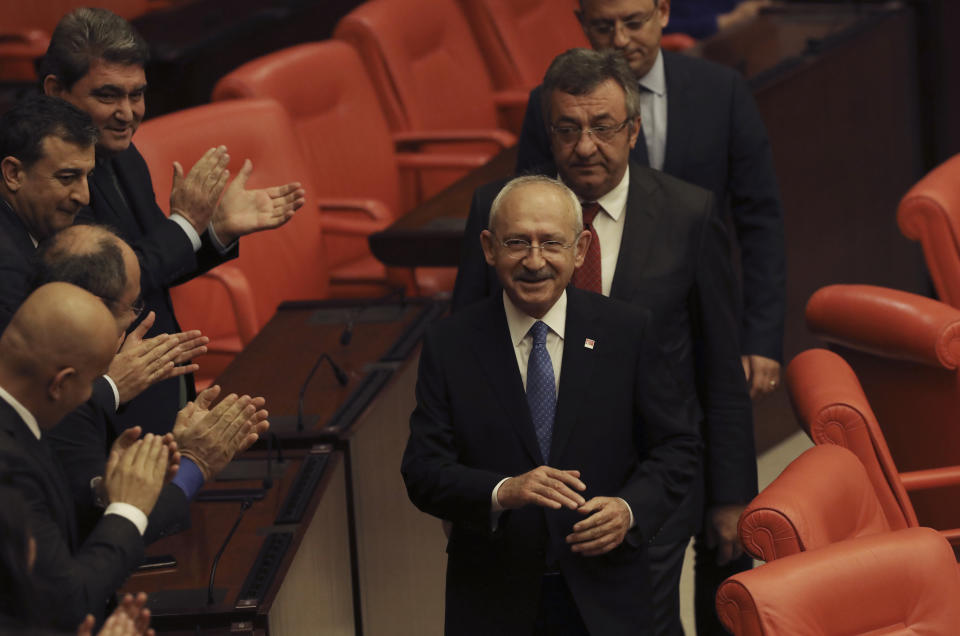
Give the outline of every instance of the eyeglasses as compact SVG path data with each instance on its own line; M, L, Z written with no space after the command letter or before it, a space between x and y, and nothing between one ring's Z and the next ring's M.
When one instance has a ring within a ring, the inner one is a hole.
M543 256L559 256L571 248L575 244L551 240L543 241L538 245L534 245L529 240L515 238L501 241L501 245L505 248L509 257L516 259L520 259L524 258L534 249L540 249Z
M595 139L604 142L610 142L630 121L629 117L618 124L610 125L599 125L586 128L565 124L557 125L552 123L551 128L553 133L562 144L567 145L577 144L583 134L587 134L591 136Z
M594 20L586 23L585 28L591 34L597 37L609 37L620 25L628 32L633 33L641 31L657 13L658 8L655 6L651 11L644 15L640 16L629 16L629 19L625 21L620 19L612 20Z
M117 299L108 297L100 296L100 299L108 303L116 305L131 312L135 318L142 314L145 309L145 303L142 297L138 297L134 302L130 304L124 303Z

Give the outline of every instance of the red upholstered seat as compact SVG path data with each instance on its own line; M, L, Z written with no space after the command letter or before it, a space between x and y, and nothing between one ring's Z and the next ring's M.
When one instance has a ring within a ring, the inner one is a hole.
M527 94L523 91L494 93L490 77L468 23L454 0L372 0L358 6L340 21L335 32L335 38L351 43L359 52L375 88L389 125L399 140L429 151L469 153L484 159L516 142L515 136L504 129L503 109L510 108L519 116L526 104ZM419 192L422 198L435 193L463 174L462 169L432 174L421 179Z
M960 484L933 489L913 489L912 473L932 469L943 469L960 465L960 428L955 424L960 409L960 310L931 299L901 291L866 285L833 285L818 290L807 303L806 318L810 330L826 341L852 368L881 430L892 459L901 475L921 525L943 528L960 528L960 509L953 504L960 498Z
M396 152L393 137L358 54L350 45L339 41L324 41L291 47L246 63L221 79L213 90L213 100L266 96L279 102L290 115L317 191L333 295L345 295L341 288L366 283L368 296L386 293L389 287L410 277L408 271L389 271L370 254L366 236L371 232L381 230L402 214L400 170L474 167L478 164L477 157ZM454 268L418 269L415 281L408 292L429 295L452 289Z
M231 177L237 173L246 157L254 162L247 188L257 188L299 181L306 190L306 203L289 222L280 228L241 238L239 257L192 281L175 288L172 292L179 320L185 329L198 328L212 339L210 350L228 360L239 351L272 316L278 304L286 300L326 298L330 293L319 214L316 209L316 194L291 122L285 110L273 100L234 100L184 110L147 121L136 134L135 141L150 167L158 203L167 212L172 181L172 164L175 159L187 170L209 147L227 145L231 158ZM217 360L209 354L200 360L202 375L208 378L217 375L206 370Z
M520 89L528 91L540 84L549 65L557 55L571 48L586 47L590 45L574 13L578 6L577 0L459 0L480 46L496 87L502 89Z
M716 608L721 621L735 636L810 635L859 635L912 636L918 634L955 634L960 623L960 576L949 543L929 528L911 528L905 530L862 537L776 560L727 579L718 590Z
M801 353L791 361L786 372L786 383L797 417L815 444L833 444L847 448L860 458L886 517L892 528L900 527L901 521L911 527L919 525L912 500L918 492L960 485L960 466L954 465L901 473L891 454L880 426L852 369L838 354L823 349L813 349ZM938 526L951 541L960 541L960 530L955 525ZM917 420L914 425L918 435L924 435L925 420ZM941 501L942 507L956 508L956 499ZM909 394L902 393L902 399L913 401Z

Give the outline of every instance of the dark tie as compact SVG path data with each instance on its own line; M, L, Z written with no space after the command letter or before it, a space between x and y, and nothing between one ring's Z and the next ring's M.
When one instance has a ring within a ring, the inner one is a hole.
M577 288L602 294L601 259L601 248L599 238L594 226L594 221L601 207L597 201L583 204L583 220L586 228L590 231L592 238L584 259L583 265L575 271L572 280L573 285Z
M546 347L547 325L541 321L537 321L531 328L529 332L534 340L528 361L526 397L544 464L548 463L556 404L555 389L555 379L552 362Z

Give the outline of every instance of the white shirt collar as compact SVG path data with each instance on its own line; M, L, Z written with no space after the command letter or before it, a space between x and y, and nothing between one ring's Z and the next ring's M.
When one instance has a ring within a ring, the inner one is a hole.
M2 387L0 387L0 398L7 402L17 413L30 430L38 440L41 438L41 432L36 419L21 403Z
M639 79L639 85L658 96L662 97L666 92L666 87L664 66L662 48L658 53L657 57L653 65L646 75Z
M514 304L505 291L503 291L503 302L512 343L516 348L538 319L530 316L521 310ZM564 290L560 297L541 319L550 329L562 339L564 338L567 301L566 291Z
M628 192L630 170L628 164L621 180L614 188L597 200L604 212L616 221L618 220L625 210Z

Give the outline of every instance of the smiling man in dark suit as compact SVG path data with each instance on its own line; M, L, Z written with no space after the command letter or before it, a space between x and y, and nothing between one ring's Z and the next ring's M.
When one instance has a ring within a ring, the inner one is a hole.
M452 635L631 635L651 633L650 589L646 547L675 509L696 474L698 455L697 410L691 395L681 389L659 348L649 312L567 286L590 242L576 197L563 185L545 176L519 178L504 187L490 209L489 228L480 232L485 260L494 270L504 290L438 324L426 336L419 369L416 409L411 418L411 433L401 466L410 499L422 510L453 523L448 546L446 633Z
M99 130L96 170L90 180L90 206L80 214L80 220L112 226L135 251L140 261L142 294L146 309L157 315L151 334L180 332L168 289L236 256L239 237L283 225L303 203L304 192L297 183L250 191L244 186L253 168L248 160L228 186L228 157L226 147L211 148L186 175L177 163L170 201L171 216L167 218L157 204L148 167L131 140L145 114L146 79L144 69L150 53L147 44L126 20L104 9L80 8L66 15L57 25L41 67L42 89L47 95L62 98L88 113ZM194 391L192 376L159 382L142 393L118 415L122 426L142 425L146 431L169 432L184 398L192 398Z
M698 569L720 562L719 580L700 578L707 588L699 594L702 601L712 603L712 586L743 566L736 528L740 512L756 493L757 483L751 406L739 356L733 278L726 234L714 211L714 200L710 192L629 160L630 150L639 138L639 98L629 68L617 53L576 49L557 56L544 79L543 106L551 124L554 164L537 169L544 174L558 174L584 203L584 215L593 237L583 266L572 279L575 285L650 309L660 339L659 346L678 371L683 390L702 407L702 435L705 442L702 470L689 494L649 546L657 634L681 634L678 587L684 553L690 537L703 531L697 539ZM499 281L485 261L476 241L466 240L453 298L456 311L483 297L498 294ZM502 184L490 184L476 190L465 236L477 235L485 226L491 200Z

